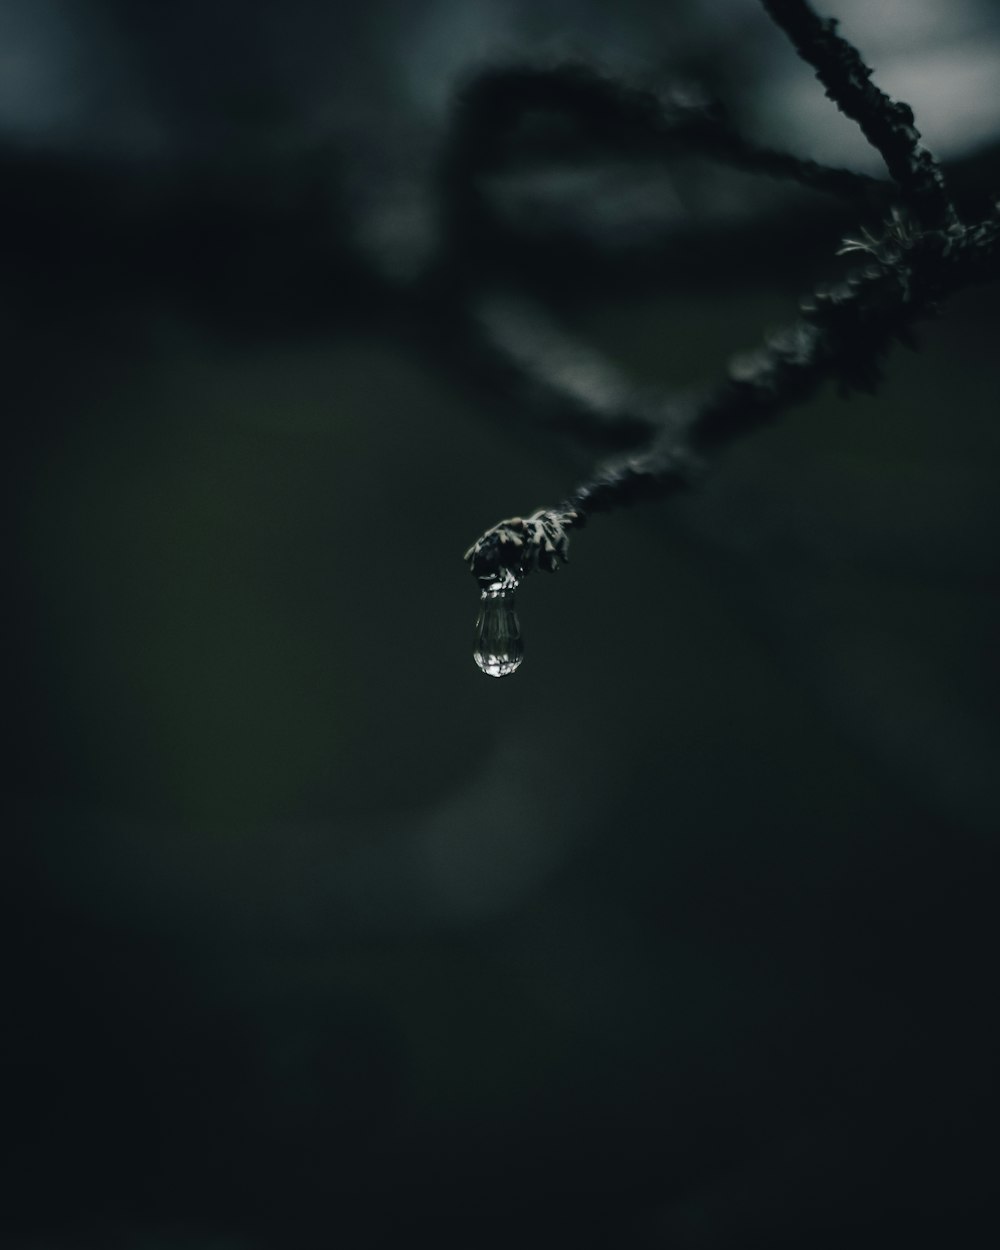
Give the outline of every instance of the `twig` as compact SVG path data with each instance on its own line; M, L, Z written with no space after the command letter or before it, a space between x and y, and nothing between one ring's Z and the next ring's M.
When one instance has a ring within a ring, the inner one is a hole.
M842 386L873 390L879 378L880 360L894 338L904 341L913 321L937 313L941 300L962 287L1000 279L1000 213L960 233L928 232L911 239L899 234L881 244L882 257L834 287L819 289L802 303L802 318L769 338L762 348L731 361L726 379L705 393L673 408L673 420L642 454L604 464L592 477L575 488L564 503L549 511L565 530L584 524L588 514L687 489L704 471L707 455L759 426L781 410L808 398L825 379L838 378ZM475 576L494 571L505 549L487 539L511 523L503 521L486 534L466 555ZM518 558L509 566L521 575L540 565L531 552L509 551Z
M609 79L578 63L545 67L494 67L474 79L459 97L442 166L442 192L449 246L440 268L456 316L452 330L473 373L528 400L532 413L588 442L621 448L652 439L671 418L672 403L633 385L601 357L528 309L511 307L509 301L476 297L471 290L484 279L483 258L491 255L491 210L482 179L516 160L532 159L613 153L616 159L663 160L682 152L693 152L742 170L792 181L864 206L875 204L891 184L756 145L737 132L715 107L692 97L690 92L665 95ZM558 128L518 129L519 120L533 111L546 117L561 116L577 124L575 137Z
M962 287L1000 279L1000 216L995 216L958 236L941 232L925 233L908 243L884 244L884 260L877 260L831 288L821 288L801 303L802 318L771 336L761 348L731 361L726 379L691 403L686 421L656 438L644 454L606 465L571 493L567 507L584 513L602 511L646 497L661 496L686 487L703 471L707 455L759 426L785 408L808 399L823 381L836 378L844 389L874 390L880 378L881 360L894 339L907 342L909 326L918 319L936 314L943 299Z
M756 144L738 132L717 106L691 98L689 93L664 94L609 79L586 66L570 63L547 67L494 67L471 81L459 97L444 167L448 178L464 183L500 168L514 157L543 156L547 158L584 151L613 153L617 157L665 159L684 151L767 176L792 181L857 203L882 194L886 185L879 180L847 169L834 168ZM579 123L578 135L518 133L517 126L523 116L532 112L545 115L561 114Z
M868 142L880 153L891 176L899 186L905 201L922 225L931 229L957 226L958 220L936 159L920 143L920 132L915 128L912 110L903 102L894 101L871 82L872 70L866 66L855 47L837 33L837 20L820 18L805 0L762 0L764 8L790 39L802 59L812 65L827 94L844 114L857 123Z
M534 515L550 518L559 531L558 555L565 558L569 530L585 522L587 515L653 496L662 497L689 486L703 471L708 455L774 416L778 411L808 398L825 379L837 378L843 388L873 389L879 380L881 360L894 338L906 341L912 322L937 312L943 299L960 288L1000 278L1000 208L975 226L961 227L948 201L933 158L917 146L915 129L901 137L890 124L894 145L905 143L913 160L907 160L909 198L926 212L936 204L940 225L911 230L903 213L896 213L881 238L847 242L845 249L869 252L869 263L832 288L821 288L801 302L801 319L770 337L760 349L731 361L726 378L715 387L672 408L669 421L644 453L606 464L573 491L562 505ZM465 555L477 578L507 567L520 576L536 567L550 567L534 553L503 540L512 522L502 522L484 535ZM858 54L799 1L762 0L769 11L777 8L792 26L805 14L822 28L824 49L833 38L841 66L862 66L865 88L874 94L876 112L893 103L869 83Z

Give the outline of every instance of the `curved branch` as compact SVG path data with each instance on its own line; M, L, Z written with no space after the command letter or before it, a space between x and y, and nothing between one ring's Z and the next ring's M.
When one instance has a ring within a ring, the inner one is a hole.
M911 111L876 89L857 51L835 32L835 22L820 19L804 0L761 0L812 66L836 105L855 120L884 157L921 229L911 229L903 213L895 212L882 237L847 242L843 250L868 252L870 262L833 287L819 289L801 302L801 319L768 338L762 348L731 361L725 380L701 394L689 396L669 407L664 425L643 453L603 465L558 507L533 514L557 529L559 557L564 557L570 528L583 524L589 513L627 504L644 497L668 495L691 484L702 472L707 457L784 409L809 397L825 379L836 378L843 388L873 389L879 380L881 360L894 338L907 342L911 323L938 310L941 300L961 287L1000 278L1000 208L971 228L960 225L934 157L920 146ZM532 547L535 528L522 529L518 519L494 527L465 554L477 578L505 570L521 576L537 567L556 567Z
M453 333L461 340L474 374L526 397L535 413L586 441L621 448L646 441L673 419L671 403L632 383L596 353L571 338L533 310L502 299L471 294L482 280L497 281L488 267L495 227L485 178L516 160L562 159L611 155L638 161L661 161L682 152L692 152L745 171L788 180L866 206L877 202L891 184L756 145L733 128L717 108L680 93L662 94L608 79L579 63L545 67L493 67L471 81L458 98L441 167L442 208L449 219L444 233L450 244L437 269L453 309ZM521 126L533 113L540 125Z
M691 98L686 92L660 93L607 78L585 65L567 63L549 67L511 66L490 68L471 81L459 96L444 166L446 177L463 184L505 164L514 156L552 158L589 152L610 152L617 158L665 159L684 151L747 171L796 183L858 203L884 192L887 184L868 175L822 164L754 143L735 129L717 105ZM518 123L531 111L550 118L561 115L578 123L581 131L573 136L543 128L538 132L517 132Z
M893 222L883 239L874 244L872 263L831 288L819 288L801 304L802 318L768 338L762 348L731 360L726 378L713 388L674 406L671 420L642 454L603 464L591 478L577 486L554 512L565 529L583 524L588 514L630 504L640 499L666 496L690 486L703 472L708 456L772 418L775 414L810 397L824 380L837 379L846 388L875 389L882 358L894 339L906 342L912 322L937 313L941 300L963 287L1000 279L1000 216L999 212L976 226L954 232L934 231L912 236ZM541 565L534 553L516 550L519 575ZM490 543L485 549L494 565L508 549ZM478 543L467 554L474 573L479 576L475 559Z
M911 108L903 102L894 101L871 82L872 70L866 66L856 48L836 32L837 20L820 18L805 0L762 0L763 7L790 39L800 56L814 68L817 76L838 109L858 124L868 142L878 151L917 219L928 229L957 226L958 219L937 160L921 144Z

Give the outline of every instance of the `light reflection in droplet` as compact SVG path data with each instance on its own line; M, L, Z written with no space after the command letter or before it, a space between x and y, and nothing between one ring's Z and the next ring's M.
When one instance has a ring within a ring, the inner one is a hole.
M504 677L516 671L523 659L523 645L515 606L514 595L519 582L516 576L508 570L502 570L492 577L481 580L482 592L480 611L476 623L476 645L474 657L479 668L489 676Z

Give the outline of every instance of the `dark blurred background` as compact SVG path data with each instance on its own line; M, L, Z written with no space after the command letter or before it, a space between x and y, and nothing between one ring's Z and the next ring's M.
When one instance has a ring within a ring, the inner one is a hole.
M3 838L2 1225L12 1250L261 1250L345 1246L733 1248L989 1244L996 1206L998 716L997 306L994 290L965 293L920 332L921 353L894 352L876 396L823 394L730 452L698 493L597 519L574 540L571 567L520 591L527 660L513 679L490 681L471 662L476 593L460 553L489 524L559 500L598 455L544 426L526 396L480 366L467 326L491 307L515 336L566 335L576 378L672 388L718 377L727 357L794 314L798 294L839 271L832 254L859 214L825 199L690 158L659 162L605 153L549 163L510 161L480 186L489 225L458 246L444 158L453 92L485 66L573 57L620 76L719 98L755 138L874 173L878 164L752 1L380 0L366 6L264 1L0 0L0 220L7 497L11 502L9 816ZM830 6L945 161L971 217L1000 185L1000 11L984 0L840 0Z

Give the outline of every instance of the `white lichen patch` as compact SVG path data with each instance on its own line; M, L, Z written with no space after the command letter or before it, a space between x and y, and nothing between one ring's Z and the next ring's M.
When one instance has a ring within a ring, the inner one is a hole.
M559 563L568 561L569 528L579 520L579 514L573 510L541 509L526 518L516 517L505 520L490 529L468 549L464 557L474 575L479 578L495 576L499 570L507 570L520 577L536 569L555 570Z

